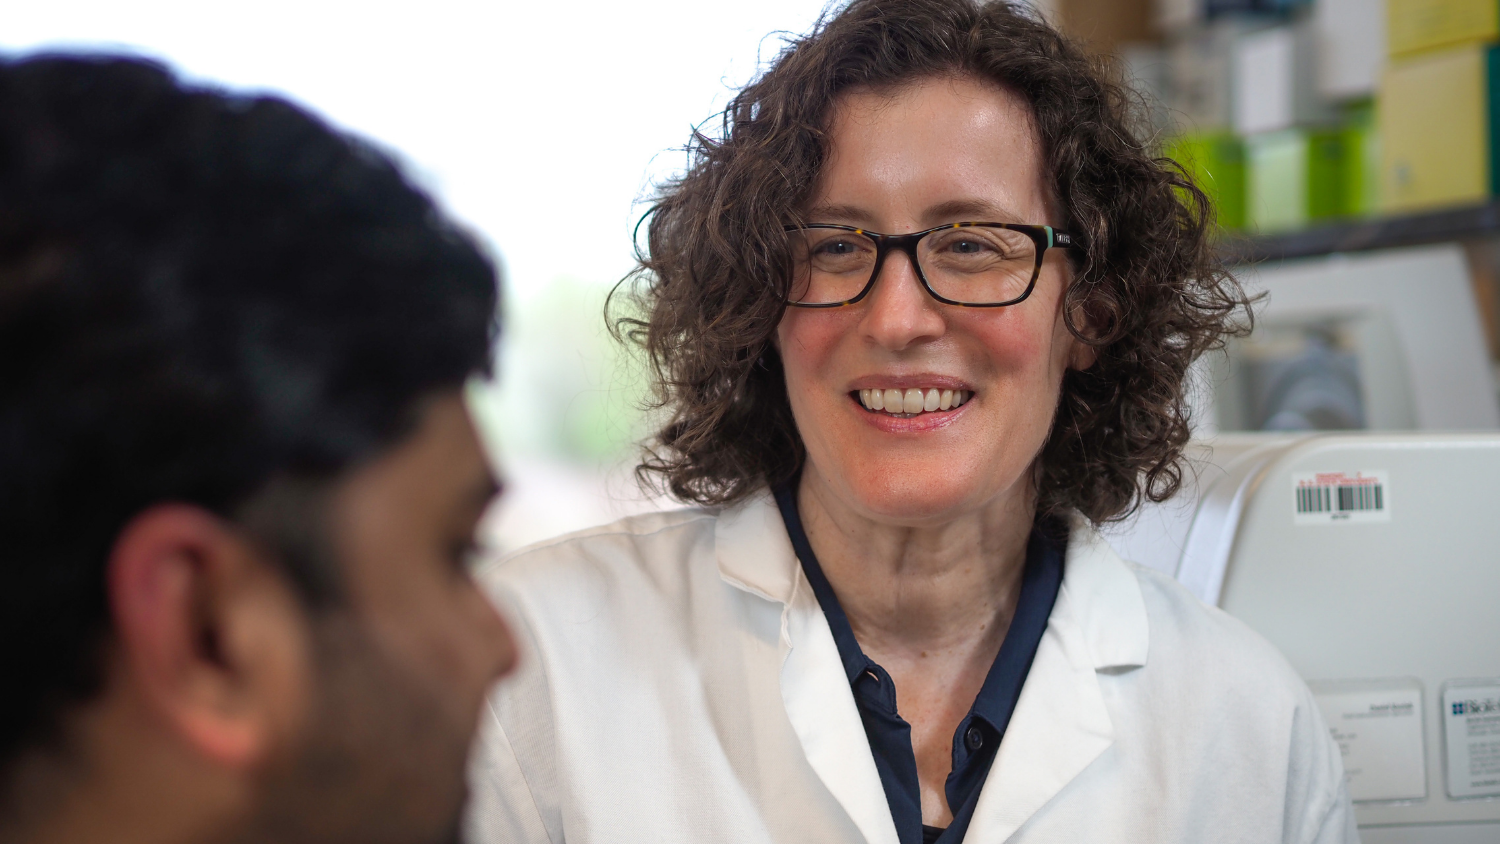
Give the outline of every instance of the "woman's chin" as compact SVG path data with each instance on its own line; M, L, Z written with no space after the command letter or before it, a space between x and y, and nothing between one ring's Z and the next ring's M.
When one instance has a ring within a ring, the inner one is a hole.
M931 526L950 522L985 508L996 498L997 490L982 488L977 479L934 473L893 473L869 473L861 477L850 477L845 490L855 508L873 520L908 527Z

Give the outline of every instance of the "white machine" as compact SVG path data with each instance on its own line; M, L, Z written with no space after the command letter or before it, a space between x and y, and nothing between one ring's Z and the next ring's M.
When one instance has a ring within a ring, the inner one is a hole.
M1500 426L1500 408L1464 250L1454 243L1441 245L1304 259L1236 271L1248 292L1266 294L1257 310L1254 334L1230 345L1228 356L1206 357L1208 397L1196 410L1217 431L1369 429L1373 430L1493 430Z
M1192 472L1179 496L1161 505L1148 504L1127 521L1106 527L1104 532L1123 557L1169 572L1176 570L1201 493L1224 475L1227 466L1244 452L1319 430L1428 431L1491 430L1500 429L1500 407L1464 249L1454 244L1285 261L1237 271L1248 292L1265 295L1256 309L1255 332L1248 338L1231 342L1226 354L1207 355L1196 370L1190 399L1199 440L1187 448Z
M1247 452L1294 439L1303 435L1274 433L1230 433L1190 442L1185 450L1186 464L1182 488L1174 497L1163 503L1144 503L1126 520L1101 526L1101 532L1122 558L1151 567L1170 575L1177 573L1187 537L1203 493L1226 476L1226 468Z
M1319 434L1260 439L1221 463L1216 477L1206 481L1185 541L1177 577L1196 594L1246 622L1276 645L1313 688L1330 728L1341 745L1362 838L1368 844L1495 844L1500 841L1500 463L1500 433L1475 434Z
M1253 335L1205 362L1194 407L1201 437L1187 449L1191 472L1180 495L1103 531L1123 557L1170 572L1207 603L1218 605L1269 638L1309 683L1342 749L1363 841L1374 844L1500 844L1500 433L1447 433L1500 428L1494 380L1462 249L1449 245L1284 262L1240 274L1248 291L1265 293Z

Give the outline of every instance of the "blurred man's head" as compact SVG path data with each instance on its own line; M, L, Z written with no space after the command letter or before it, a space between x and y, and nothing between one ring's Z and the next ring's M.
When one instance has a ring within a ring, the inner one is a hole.
M496 274L491 264L385 157L281 100L186 88L158 66L124 59L0 59L0 678L0 838L106 840L430 841L452 834L462 797L463 761L487 685L514 660L509 636L465 568L476 521L496 489L459 396L468 376L486 371L496 328Z

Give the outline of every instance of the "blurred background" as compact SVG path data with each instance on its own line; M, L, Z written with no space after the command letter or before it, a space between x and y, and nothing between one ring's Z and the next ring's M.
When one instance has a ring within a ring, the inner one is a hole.
M0 21L0 51L118 50L158 57L196 80L288 96L387 148L497 255L505 268L507 321L498 383L473 386L470 400L513 491L487 528L503 548L663 505L637 489L630 472L649 424L639 409L645 382L641 362L609 341L601 313L606 293L632 268L632 232L655 186L682 169L682 145L695 125L714 131L716 112L782 48L785 34L806 32L824 10L820 0L582 2L564 5L438 0L419 5L325 0L230 2L10 0ZM1217 202L1221 246L1249 288L1268 293L1255 334L1200 367L1194 399L1199 435L1248 431L1497 429L1496 392L1499 207L1500 3L1471 0L1034 0L1038 11L1107 61L1140 92L1150 141L1194 172Z
M495 543L507 548L653 506L630 478L634 442L643 433L641 369L609 341L601 311L608 290L632 268L632 231L652 186L683 167L682 147L694 127L710 119L781 45L777 31L805 32L822 12L823 0L759 0L753 3L705 3L688 0L565 4L439 0L419 4L344 0L261 0L255 3L178 0L46 0L0 0L0 52L53 49L122 51L159 58L195 80L287 96L391 151L417 180L490 248L505 269L506 324L497 383L473 386L470 397L489 446L504 466L510 491L487 530Z

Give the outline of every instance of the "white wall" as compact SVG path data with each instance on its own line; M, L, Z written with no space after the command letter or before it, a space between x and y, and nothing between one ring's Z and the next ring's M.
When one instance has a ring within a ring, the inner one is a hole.
M631 407L639 387L602 335L601 293L631 268L631 232L651 183L682 167L681 149L693 126L708 119L783 46L776 31L805 32L822 12L823 0L758 0L746 3L649 0L560 4L529 2L278 0L247 2L160 0L0 0L0 52L45 49L125 50L160 58L196 79L283 94L398 152L415 175L504 259L510 316L501 384L473 394L487 432L507 455L512 493L496 527L505 544L515 544L645 507L612 464L629 458L625 445L641 426Z

